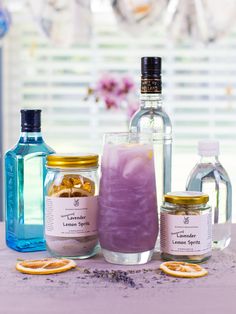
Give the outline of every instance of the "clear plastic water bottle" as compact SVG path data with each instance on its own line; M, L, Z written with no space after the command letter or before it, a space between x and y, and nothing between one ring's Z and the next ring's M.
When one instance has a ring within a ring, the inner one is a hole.
M213 237L213 249L223 249L229 245L231 237L232 204L232 189L230 180L228 174L219 161L218 157L219 153L219 141L207 140L209 141L200 141L198 144L198 153L201 157L200 161L195 166L191 172L187 181L186 190L193 191L201 191L209 195L209 203L212 207Z

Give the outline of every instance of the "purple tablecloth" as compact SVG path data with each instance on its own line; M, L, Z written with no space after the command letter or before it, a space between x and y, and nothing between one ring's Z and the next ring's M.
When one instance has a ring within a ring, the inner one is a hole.
M10 250L5 245L4 224L0 222L0 314L29 314L63 313L104 314L146 314L150 313L163 314L167 313L216 314L236 314L236 225L233 225L233 235L230 247L222 252L214 252L212 258L203 265L209 269L209 276L196 279L185 279L163 276L158 269L161 262L158 254L154 256L153 261L146 265L131 267L118 266L107 264L100 255L94 258L77 262L81 269L86 269L91 272L87 274L78 269L55 275L36 276L21 274L14 269L17 258L31 258L35 259L48 256L47 252L33 253L21 253ZM100 278L94 278L92 274L94 269L103 270L127 270L135 283L135 287L130 287L122 283L110 282Z

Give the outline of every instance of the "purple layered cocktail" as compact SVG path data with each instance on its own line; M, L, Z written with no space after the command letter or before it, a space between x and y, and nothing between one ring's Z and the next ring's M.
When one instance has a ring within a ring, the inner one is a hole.
M139 136L136 134L136 141L129 141L130 134L124 133L119 134L107 135L107 142L105 143L102 161L102 173L100 185L99 210L99 237L101 246L106 260L110 262L124 264L138 264L145 263L151 258L158 233L158 223L154 164L152 144L138 143ZM112 143L112 136L116 138Z

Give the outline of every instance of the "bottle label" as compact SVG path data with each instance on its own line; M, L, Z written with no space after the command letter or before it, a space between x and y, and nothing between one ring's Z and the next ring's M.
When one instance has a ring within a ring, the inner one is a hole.
M160 94L161 92L161 78L152 78L150 79L146 78L142 78L141 81L141 93L144 94L156 94L156 93Z
M97 234L97 219L98 199L96 195L91 197L74 197L70 198L48 197L45 198L45 234L49 236L74 237L81 237L93 235Z
M160 232L161 240L161 251L168 254L175 255L202 255L207 253L211 251L212 235L212 226L211 213L208 212L200 215L175 215L162 212L161 215L161 228Z

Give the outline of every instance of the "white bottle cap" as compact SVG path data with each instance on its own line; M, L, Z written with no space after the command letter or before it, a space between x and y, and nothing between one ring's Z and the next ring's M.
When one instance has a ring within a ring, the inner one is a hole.
M198 154L201 156L209 157L212 156L218 156L219 154L219 141L215 140L203 140L198 142Z

